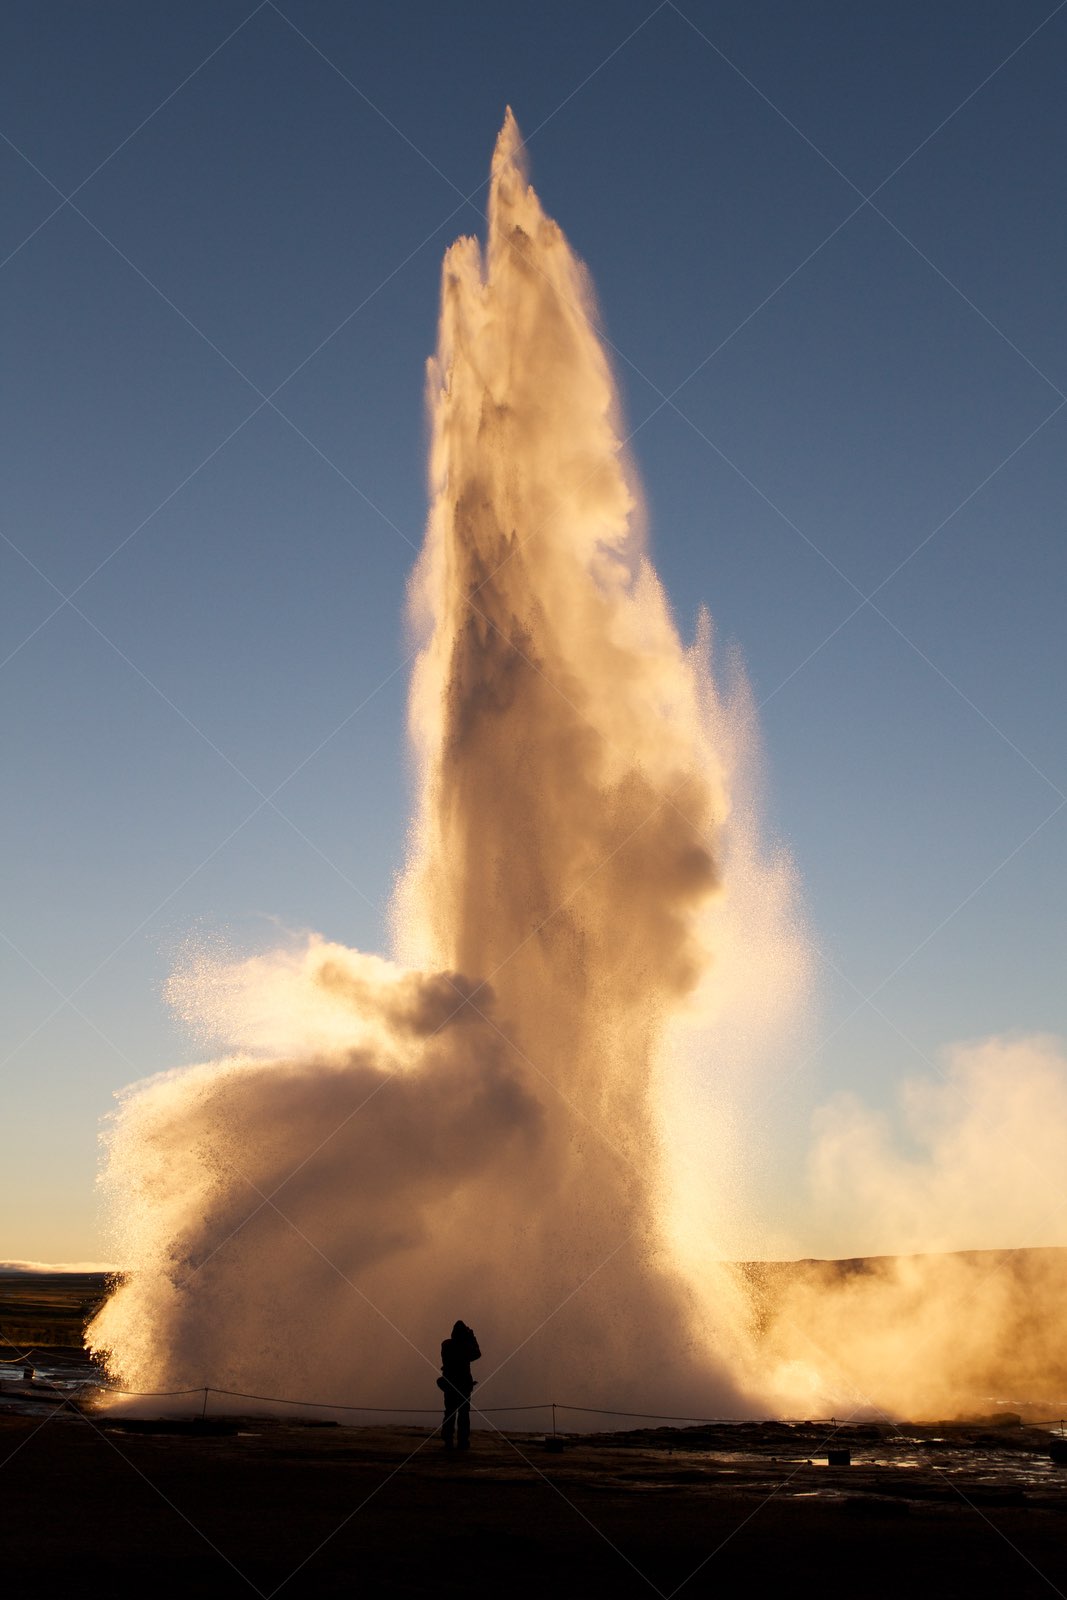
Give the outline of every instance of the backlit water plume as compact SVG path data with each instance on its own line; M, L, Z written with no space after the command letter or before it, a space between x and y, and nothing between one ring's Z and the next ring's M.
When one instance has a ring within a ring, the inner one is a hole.
M493 161L487 246L461 238L445 256L438 352L429 369L431 515L410 598L421 645L409 701L419 787L407 867L395 899L395 963L316 939L253 959L190 958L171 981L170 1000L220 1056L127 1091L109 1136L106 1182L114 1208L116 1256L130 1272L90 1331L128 1389L220 1388L380 1405L433 1405L438 1343L458 1316L474 1324L483 1347L481 1403L561 1400L732 1415L749 1408L744 1301L731 1274L712 1265L730 1243L722 1201L738 1165L723 1113L693 1078L694 1039L713 1079L717 1040L724 1079L781 1033L803 1000L808 964L787 861L762 857L748 810L731 812L750 742L751 712L742 688L724 697L710 678L710 626L685 649L643 547L639 494L621 442L616 395L584 270L526 182L518 130L509 112Z

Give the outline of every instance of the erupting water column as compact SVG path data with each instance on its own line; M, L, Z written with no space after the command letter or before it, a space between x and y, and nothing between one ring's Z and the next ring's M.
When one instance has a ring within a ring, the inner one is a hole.
M636 494L620 448L613 381L596 333L585 272L525 181L517 126L509 113L494 156L486 258L474 240L459 240L445 259L439 352L431 368L433 509L414 589L416 616L430 635L415 676L412 721L424 768L416 853L400 903L405 956L418 964L480 974L493 989L494 1012L544 1109L542 1148L519 1217L510 1210L489 1259L511 1258L516 1224L533 1288L529 1318L583 1286L562 1322L598 1348L613 1392L636 1363L631 1347L655 1327L657 1387L682 1354L687 1335L673 1287L652 1268L658 1159L652 1072L665 1020L699 975L704 956L693 915L715 889L714 826L724 807L720 781L704 752L696 678L682 650L634 524ZM638 1357L634 1377L648 1390L648 1357Z
M636 524L637 491L620 446L613 379L596 334L586 273L525 180L518 128L509 112L494 155L487 250L463 238L445 256L439 348L430 370L432 512L411 598L423 642L410 697L421 784L410 859L396 902L398 966L323 942L238 963L195 960L171 984L174 1003L230 1053L129 1092L110 1135L107 1179L119 1224L115 1247L131 1274L91 1331L117 1376L133 1389L203 1385L375 1404L432 1404L437 1343L458 1315L475 1325L482 1344L483 1405L557 1398L611 1406L732 1414L745 1407L722 1354L733 1310L716 1317L679 1268L661 1216L665 1152L658 1102L670 1029L708 971L728 775L709 740L705 659L682 648Z

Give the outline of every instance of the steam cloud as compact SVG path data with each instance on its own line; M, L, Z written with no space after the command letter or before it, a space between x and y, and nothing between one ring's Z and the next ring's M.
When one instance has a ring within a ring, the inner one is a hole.
M713 946L727 927L759 929L749 953L781 950L776 1002L783 1016L803 992L806 961L787 863L761 857L745 815L730 819L731 791L751 742L744 690L723 696L709 677L710 628L686 651L643 547L638 490L620 442L615 386L597 334L588 277L525 179L518 128L509 112L493 161L487 248L461 238L445 256L438 353L429 367L431 513L410 601L422 644L409 700L420 787L409 862L395 901L397 965L320 941L244 961L200 957L174 975L170 1000L223 1057L132 1089L110 1132L107 1178L118 1229L114 1248L130 1272L90 1334L126 1387L161 1390L208 1383L244 1391L392 1405L432 1404L437 1345L458 1315L475 1324L484 1351L482 1403L576 1397L587 1403L736 1415L750 1405L734 1369L742 1315L738 1287L720 1266L710 1295L714 1236L682 1246L693 1170L717 1167L715 1115L693 1084L680 1100L684 1030L740 1035L728 994L745 995L735 950L723 960L728 982L715 988ZM666 1145L673 1127L703 1119L707 1136L676 1183Z
M1057 1415L1067 1388L1067 1361L1061 1336L1067 1309L1067 1252L1061 1248L1067 1211L1067 1063L1062 1041L1037 1037L1012 1040L996 1038L952 1048L940 1077L911 1081L901 1090L899 1122L866 1109L855 1096L842 1096L820 1112L810 1163L813 1215L836 1228L843 1248L895 1251L901 1254L848 1262L810 1262L786 1275L763 1275L757 1302L763 1321L760 1343L768 1381L813 1410L841 1412L853 1406L883 1408L898 1415L951 1417L999 1401L1030 1403Z
M444 257L438 351L428 370L431 512L409 600L421 644L409 700L419 786L409 857L394 903L395 963L314 938L247 960L200 953L174 973L169 999L216 1058L128 1089L109 1133L105 1179L115 1223L112 1253L128 1273L89 1331L122 1386L140 1391L201 1387L394 1407L433 1405L437 1345L458 1316L475 1325L485 1356L477 1398L486 1406L560 1399L596 1406L723 1416L769 1408L811 1414L868 1404L914 1412L944 1411L1018 1382L1036 1396L1061 1379L1042 1308L1065 1309L1062 1255L1032 1251L1022 1263L958 1256L743 1272L722 1264L743 1249L744 1094L802 1024L812 974L792 865L760 844L752 705L737 670L726 689L712 677L710 624L684 649L643 546L639 491L620 440L616 396L585 271L525 180L518 129L509 112L493 160L487 248L461 238ZM1067 1171L1065 1063L1050 1041L961 1048L942 1087L911 1087L905 1101L911 1152L855 1100L824 1112L812 1161L813 1202L826 1216L854 1218L856 1248L924 1251L1062 1238L1062 1192L1049 1196L1048 1174Z
M947 1052L941 1073L906 1082L900 1090L896 1128L888 1115L871 1113L856 1096L841 1096L820 1112L809 1164L816 1218L825 1224L835 1218L844 1253L860 1244L851 1217L862 1219L866 1250L928 1251L1060 1244L1067 1218L1067 1062L1062 1042L1044 1036L1015 1039L994 1038L955 1046Z

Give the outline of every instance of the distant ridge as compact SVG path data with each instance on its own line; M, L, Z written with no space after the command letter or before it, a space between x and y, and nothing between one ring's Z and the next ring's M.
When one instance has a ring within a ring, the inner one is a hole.
M39 1274L92 1274L96 1273L111 1274L120 1270L111 1264L85 1261L75 1262L55 1262L51 1263L31 1260L0 1260L0 1276L12 1274L22 1275Z
M897 1253L848 1258L825 1258L811 1257L788 1260L760 1260L735 1263L739 1270L753 1276L796 1273L809 1269L832 1269L841 1276L856 1273L880 1271L896 1263L945 1260L963 1261L975 1265L990 1264L997 1258L1015 1258L1016 1263L1067 1261L1067 1245L1061 1246L1008 1247L965 1250Z

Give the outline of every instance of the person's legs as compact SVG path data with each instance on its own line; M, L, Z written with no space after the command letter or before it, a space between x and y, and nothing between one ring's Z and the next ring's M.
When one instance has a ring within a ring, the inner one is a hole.
M446 1449L453 1449L454 1434L456 1421L457 1403L460 1398L456 1393L447 1387L444 1392L444 1411L441 1432L443 1441Z
M458 1426L458 1448L465 1449L469 1447L470 1427L470 1396L463 1396L459 1405L457 1418Z

